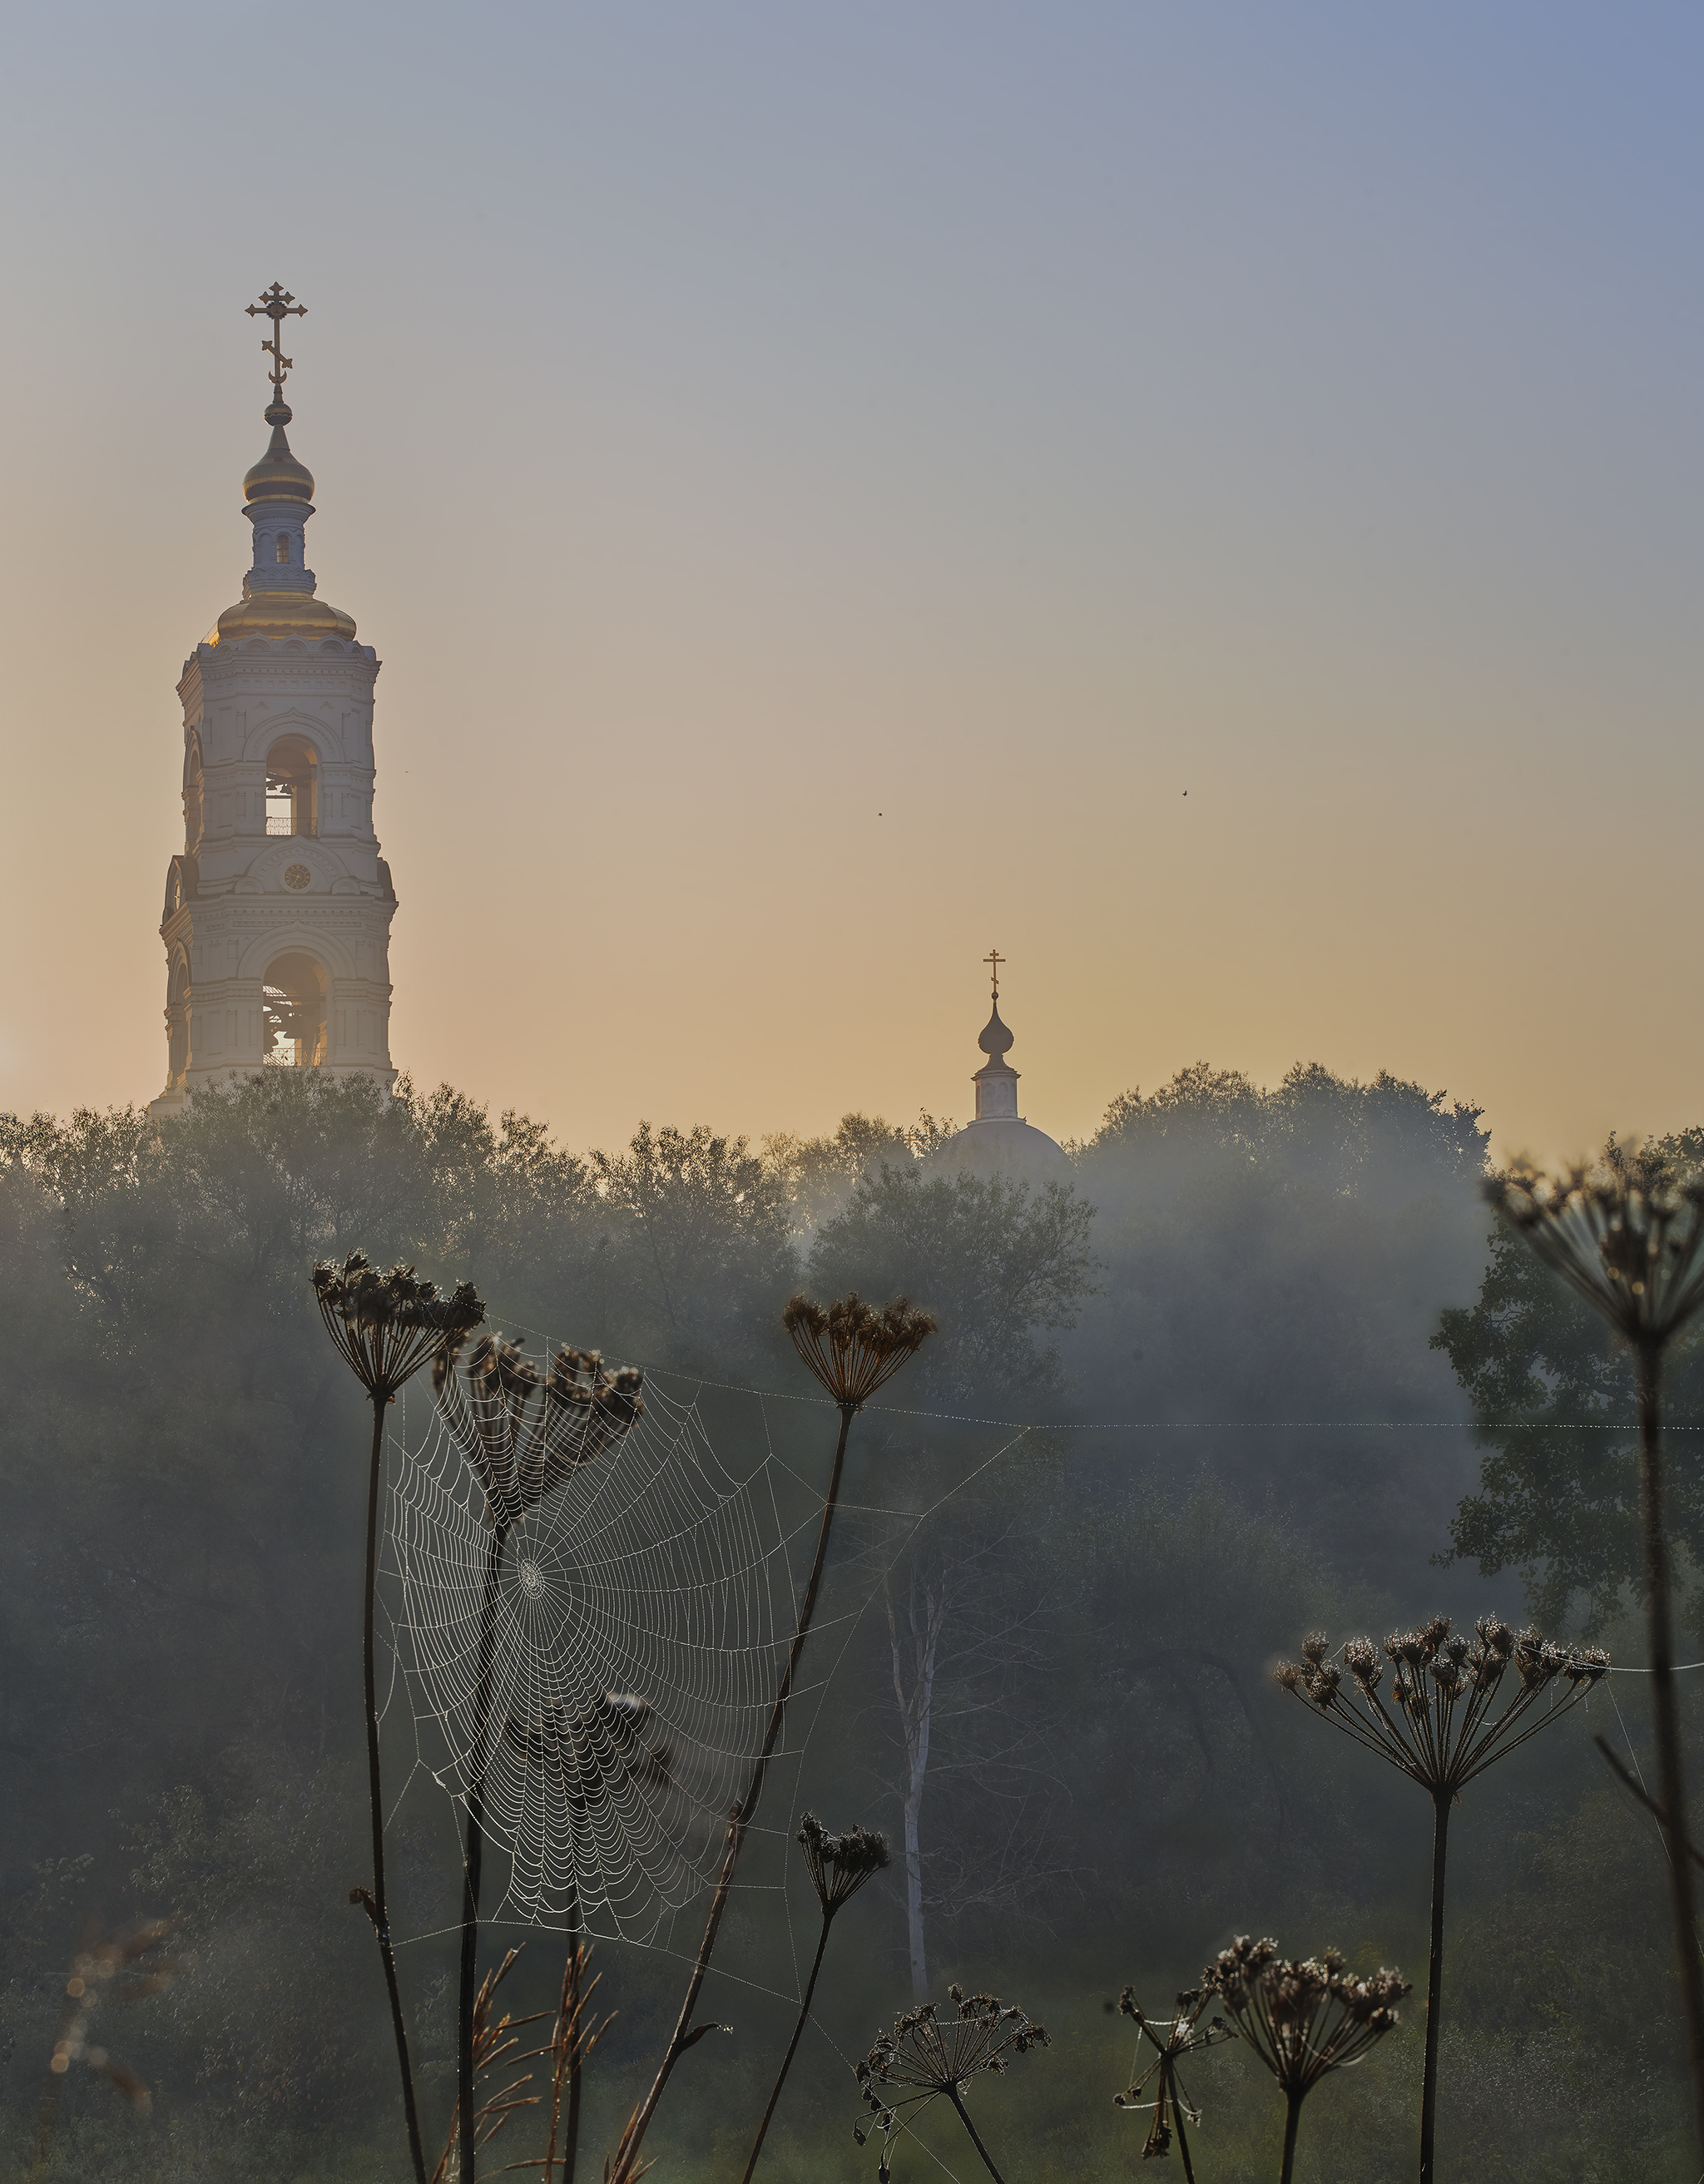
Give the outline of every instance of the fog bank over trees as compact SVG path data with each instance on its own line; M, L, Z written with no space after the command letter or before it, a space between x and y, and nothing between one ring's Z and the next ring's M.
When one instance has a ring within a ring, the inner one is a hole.
M844 1916L829 1982L765 2149L766 2177L862 2176L848 2071L877 2021L951 1978L1016 1993L1061 2036L1025 2075L1026 2175L1124 2176L1134 2154L1110 2105L1130 2057L1103 2003L1129 1980L1169 1996L1235 1930L1274 1931L1300 1953L1333 1940L1423 1966L1425 1914L1408 1886L1423 1823L1396 1786L1299 1731L1267 1673L1310 1627L1368 1629L1490 1607L1623 1642L1637 1564L1629 1440L1568 1430L1630 1418L1626 1363L1550 1277L1490 1234L1479 1111L1388 1076L1362 1085L1300 1065L1272 1089L1203 1064L1115 1100L1060 1183L1033 1186L935 1164L945 1126L849 1115L830 1137L747 1139L649 1122L619 1150L564 1149L541 1121L403 1084L393 1099L310 1072L267 1071L159 1128L134 1112L0 1118L0 1277L8 1326L3 1555L5 1980L0 1999L8 2144L28 2146L64 1975L86 1918L175 1917L183 1971L124 2025L126 2060L155 2086L155 2116L134 2120L95 2081L70 2084L47 2176L325 2179L399 2175L382 1995L349 1886L363 1871L359 1620L364 1432L358 1391L325 1338L307 1280L313 1261L354 1249L480 1287L493 1329L595 1347L702 1402L722 1462L739 1474L771 1447L807 1482L822 1470L821 1420L779 1323L788 1295L908 1295L941 1325L893 1398L863 1422L852 1499L908 1517L880 1556L852 1518L832 1581L842 1624L795 1796L834 1824L885 1829L894 1860ZM1478 2057L1440 2121L1440 2160L1464 2181L1665 2173L1683 2114L1660 2039L1637 2025L1667 2010L1657 1845L1589 1751L1596 1706L1471 1793L1451 1856L1461 1925L1451 2035ZM794 1977L783 1937L742 1912L713 2006L736 2031L693 2053L649 2144L666 2176L722 2177L772 2075ZM678 1997L673 1959L609 1948L599 1953L619 2017L587 2077L587 2164L615 2142ZM1413 2039L1310 2111L1315 2175L1406 2176ZM454 1920L445 1802L427 1784L400 1812L393 1886L415 1936ZM437 2143L454 2081L446 1959L420 1942L403 1956ZM1204 2062L1190 2089L1210 2105L1202 2176L1251 2173L1264 2141L1231 2059ZM558 1939L535 1936L522 1970L543 1996L561 1976ZM1603 2102L1606 2042L1640 2084L1635 2103ZM1704 1509L1688 1471L1676 1517L1696 1557ZM1675 1412L1693 1411L1696 1346L1680 1348Z

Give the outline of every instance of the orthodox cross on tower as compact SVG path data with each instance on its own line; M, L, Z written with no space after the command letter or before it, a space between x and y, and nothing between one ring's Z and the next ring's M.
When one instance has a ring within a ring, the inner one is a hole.
M990 966L993 986L993 994L996 1004L998 998L998 971L1001 963L1006 960L1000 956L997 950L992 950L988 956L982 959Z
M263 353L270 354L274 360L270 377L277 398L281 401L284 379L294 362L281 352L281 332L284 320L290 315L305 315L305 308L294 304L293 296L275 281L270 289L262 292L259 301L245 308L248 315L268 315L273 325L272 338L262 342Z

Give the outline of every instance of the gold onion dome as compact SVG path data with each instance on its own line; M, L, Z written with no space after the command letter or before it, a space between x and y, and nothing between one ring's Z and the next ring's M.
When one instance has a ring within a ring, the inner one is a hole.
M358 627L353 616L313 595L311 575L299 587L293 582L263 588L245 580L243 599L224 611L203 642L215 644L254 637L313 642L331 638L352 643ZM284 429L293 413L281 399L275 399L264 414L274 430L266 454L247 472L243 483L245 503L251 512L276 504L310 504L315 484L310 471L292 454Z
M284 428L293 415L287 405L275 402L264 414L274 428L267 452L245 475L243 485L246 503L283 501L311 502L315 484L311 473L291 452Z

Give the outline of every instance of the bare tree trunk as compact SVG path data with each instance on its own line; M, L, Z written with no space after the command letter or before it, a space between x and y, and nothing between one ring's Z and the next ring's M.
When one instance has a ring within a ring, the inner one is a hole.
M905 1797L903 1810L903 1830L909 1956L914 2004L927 1999L928 1985L922 1899L918 1817L922 1791L921 1781L915 1779Z
M935 1585L920 1580L915 1567L910 1576L906 1616L909 1645L903 1643L890 1591L884 1586L894 1685L905 1755L905 1782L902 1797L902 1829L910 1959L914 2003L927 1999L928 1986L921 1869L920 1814L928 1763L937 1656L948 1602L948 1583L944 1574Z

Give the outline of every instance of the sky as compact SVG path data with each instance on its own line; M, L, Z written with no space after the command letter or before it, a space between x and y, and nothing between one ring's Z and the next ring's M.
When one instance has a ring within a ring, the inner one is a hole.
M309 563L379 654L376 825L397 882L393 1058L415 1078L543 1117L570 1145L618 1145L643 1118L748 1133L828 1130L845 1111L966 1117L994 946L1025 1114L1060 1139L1092 1132L1111 1099L1202 1058L1272 1083L1299 1060L1365 1078L1384 1068L1485 1110L1499 1150L1569 1155L1603 1137L1704 1122L1704 1017L1698 1000L1704 136L1697 124L1704 17L1685 7L1033 3L265 6L222 3L14 10L0 92L5 275L0 708L11 773L0 829L17 914L0 1039L0 1108L145 1101L164 1083L162 883L181 836L179 673L248 564L239 481L265 447L265 370L245 304L276 278L309 307L291 332L292 444L318 479Z

